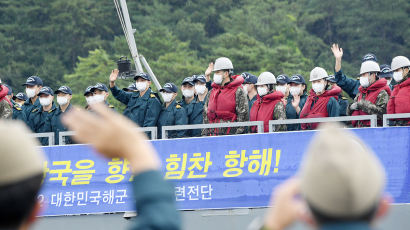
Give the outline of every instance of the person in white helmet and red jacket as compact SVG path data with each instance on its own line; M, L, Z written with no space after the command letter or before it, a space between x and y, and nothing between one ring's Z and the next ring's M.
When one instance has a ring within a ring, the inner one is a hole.
M283 92L278 89L277 81L274 75L270 72L264 72L259 75L256 85L258 94L257 99L252 107L250 114L250 121L264 121L264 132L269 132L269 120L286 120L286 115L285 104L282 102L285 96ZM286 131L286 125L274 125L274 131ZM256 132L256 127L252 127L252 132Z
M360 71L360 84L359 91L355 98L353 103L348 107L348 115L356 116L363 115L376 114L378 117L378 123L381 124L383 114L385 114L387 105L391 92L390 88L387 83L387 80L383 78L379 78L378 75L380 71L380 68L377 62L370 60L362 63ZM352 125L355 127L370 127L370 121L363 120L365 121L352 121Z
M410 76L409 72L410 66L410 61L407 57L403 56L398 56L393 58L391 65L391 68L393 72L393 79L396 81L397 85L395 85L390 99L387 106L387 114L406 113L410 113ZM400 119L395 121L396 125L406 126L410 125L410 119Z
M210 92L204 107L204 124L212 123L235 122L249 121L249 109L247 96L242 87L244 80L242 76L233 74L233 65L230 59L225 57L221 57L216 60L213 69L213 78L212 89ZM232 127L230 128L220 128L204 129L201 135L224 135L244 133L246 127Z
M309 95L303 108L300 114L300 119L307 118L332 117L338 117L340 113L340 107L338 101L338 96L342 91L340 87L336 85L332 86L329 85L327 80L328 76L326 70L320 67L315 67L310 73L310 82L312 82L312 88L309 93ZM317 123L306 123L301 125L301 129L305 130L310 129L316 129L318 125Z

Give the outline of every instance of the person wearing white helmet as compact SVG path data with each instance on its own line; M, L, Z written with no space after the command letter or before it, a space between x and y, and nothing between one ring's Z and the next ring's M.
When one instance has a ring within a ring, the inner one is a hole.
M403 56L398 56L393 58L391 65L391 68L393 72L393 78L398 83L394 87L392 94L387 106L387 114L404 113L410 113L410 76L409 72L410 66L410 61L407 57ZM395 120L396 125L410 125L410 119L403 119L401 120Z
M269 133L269 120L286 120L286 115L285 106L282 100L285 95L280 91L276 89L277 82L275 76L270 72L264 72L259 75L256 85L258 94L257 98L252 107L250 114L250 121L264 121L264 131ZM274 127L274 131L286 131L286 125L278 125ZM252 131L255 132L256 128L252 126Z
M337 85L344 91L353 99L354 99L359 91L358 90L360 86L360 84L359 80L353 79L348 77L343 73L342 69L342 65L343 49L337 44L333 44L331 48L335 58L335 77ZM368 61L372 61L377 62L377 58L374 54L370 53L368 53L362 57L362 62Z
M340 112L340 107L338 101L338 96L342 91L340 87L336 85L332 86L329 85L327 80L328 76L326 70L320 67L315 67L310 73L310 81L312 84L312 88L309 93L307 100L300 114L300 118L308 118L331 117L335 117L339 116ZM308 129L316 129L318 125L317 123L309 123L305 124L301 124L301 129L305 130Z
M215 60L213 67L213 77L212 90L210 91L204 107L204 124L211 123L234 122L241 122L249 120L249 109L247 96L242 87L244 80L242 76L233 74L233 65L229 58L221 57ZM244 133L245 129L244 127L232 128L205 129L203 130L202 135L216 135L237 134Z
M381 123L383 114L387 113L386 112L386 108L391 92L390 87L389 87L385 78L379 78L378 75L380 71L379 65L374 61L369 60L362 63L360 70L360 84L359 91L355 98L353 103L348 107L348 115L354 116L374 114L378 116L379 123ZM370 121L352 121L352 125L355 127L370 127Z

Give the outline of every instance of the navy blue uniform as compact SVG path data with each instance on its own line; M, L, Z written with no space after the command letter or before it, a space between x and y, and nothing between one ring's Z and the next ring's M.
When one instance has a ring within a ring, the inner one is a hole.
M35 109L40 108L42 107L39 101L39 97L32 105L30 98L23 104L23 106L21 108L23 112L25 115L25 122L30 128L29 120L29 116L30 118L31 112Z
M182 107L186 110L186 112L188 119L188 124L202 124L203 122L203 110L204 106L203 102L198 101L197 95L189 104L186 103L184 99L183 99L181 103ZM202 129L196 129L194 130L187 130L186 135L187 136L191 137L200 136L202 131L200 130Z
M299 119L300 113L304 106L308 96L305 94L304 94L300 96L300 100L299 105L300 110L299 114L297 114L295 109L292 105L293 96L291 95L288 96L286 108L286 118L289 119ZM301 130L301 128L300 124L287 124L287 129L288 131L292 131Z
M51 117L49 117L51 125L51 131L54 132L55 136L55 143L57 144L61 144L63 143L59 143L59 133L62 132L68 131L68 129L62 124L61 119L62 115L67 112L72 108L71 103L66 109L65 113L61 110L60 106L59 106ZM70 137L66 136L65 138L64 136L65 142L65 144L71 144L73 143Z
M12 101L13 105L13 112L12 119L16 120L20 120L24 122L26 122L27 118L26 119L26 114L24 112L22 108L19 104L14 102L15 101Z
M189 124L188 123L188 118L185 109L178 103L174 100L169 104L168 108L163 107L157 123L157 124L159 136L160 139L162 135L161 130L162 126L183 125ZM168 138L180 138L186 136L186 130L180 130L176 131L168 131Z
M353 99L355 98L357 93L360 86L360 81L349 78L344 74L342 70L341 70L335 73L336 84L340 87Z
M43 133L50 132L52 131L51 126L51 118L54 114L56 110L56 105L55 107L54 102L52 108L48 111L43 111L42 107L34 109L31 113L28 119L29 119L29 126L32 130L33 132L38 133ZM49 144L48 142L48 138L39 138L40 141L43 146Z
M114 97L119 101L127 106L123 114L141 127L148 127L155 126L158 120L161 109L161 104L156 95L149 88L141 98L139 93L130 92L126 92L120 89L116 86L110 89Z

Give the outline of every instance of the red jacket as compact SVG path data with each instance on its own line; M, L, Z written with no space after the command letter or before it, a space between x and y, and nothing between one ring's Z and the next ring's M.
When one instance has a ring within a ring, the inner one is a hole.
M213 83L208 104L207 113L209 123L218 123L222 120L228 121L235 122L237 117L236 110L236 93L237 89L241 86L245 79L239 75L231 77L235 80L224 86Z
M370 101L371 103L375 104L378 96L382 90L385 90L390 96L391 92L390 88L387 84L387 80L383 78L381 78L375 82L367 88L363 88L361 85L359 88L359 95L357 101L358 102L362 100L364 95L364 100ZM363 121L352 121L352 125L355 127L370 127L370 121L365 120ZM355 110L352 114L352 116L366 115L370 115L369 114L364 112L361 110Z
M258 95L256 100L253 105L250 112L250 121L263 121L264 123L264 131L267 132L269 131L269 120L273 120L273 117L274 109L277 103L283 103L280 101L284 98L284 94L278 91L273 92L262 97ZM252 127L252 131L254 132L256 131L256 127Z
M389 114L404 113L410 113L410 78L409 78L397 85L395 85L387 106L387 113ZM410 124L410 119L402 119L404 120L408 120Z
M1 88L0 95L0 101L6 100L11 107L12 105L12 104L8 98L7 97L8 91L9 91L8 87L4 86L5 85L0 85L0 90Z
M300 118L311 118L328 117L327 106L327 105L329 101L333 96L336 100L338 99L338 95L342 92L341 88L337 86L333 86L333 88L329 90L326 90L323 94L319 95L316 94L313 89L311 89L309 95L305 104L300 114ZM318 125L317 123L308 123L306 124L301 124L301 128L304 129L316 129ZM315 103L312 108L312 102L316 102Z

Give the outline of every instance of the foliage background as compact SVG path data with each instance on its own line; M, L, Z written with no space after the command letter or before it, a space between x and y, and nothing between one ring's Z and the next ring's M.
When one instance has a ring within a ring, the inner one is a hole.
M146 57L161 84L171 81L179 85L183 78L195 74L203 73L209 62L220 56L228 56L233 62L236 74L247 71L257 75L263 71L270 71L277 75L284 73L288 75L299 73L307 78L310 71L314 66L321 66L327 69L329 73L333 72L334 59L330 49L331 43L339 43L344 50L343 69L348 75L353 76L358 72L362 56L370 52L376 54L380 64L391 62L392 57L399 55L409 56L410 44L410 1L402 0L337 0L224 0L220 1L208 0L195 1L191 0L128 0L128 6L133 26L137 31L135 35L139 52ZM83 91L88 86L100 81L107 84L110 70L116 67L115 61L122 55L130 55L112 0L1 0L0 5L0 79L13 87L15 92L23 90L22 84L28 76L39 75L47 85L55 89L62 85L69 85L75 93L73 103L84 105ZM109 101L122 110L121 104L111 97ZM123 80L118 83L123 88L131 82Z

